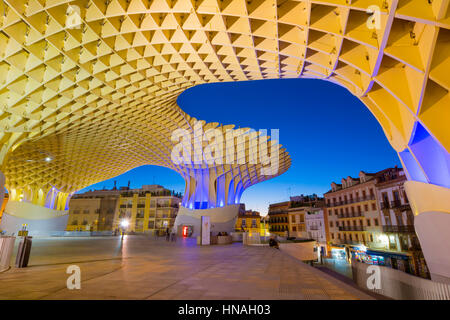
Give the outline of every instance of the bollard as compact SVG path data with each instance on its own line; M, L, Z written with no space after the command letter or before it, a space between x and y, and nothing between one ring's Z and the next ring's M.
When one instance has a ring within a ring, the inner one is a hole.
M18 252L16 258L16 267L18 268L22 268L27 267L31 250L32 241L32 237L26 236L24 236L21 241L18 248Z

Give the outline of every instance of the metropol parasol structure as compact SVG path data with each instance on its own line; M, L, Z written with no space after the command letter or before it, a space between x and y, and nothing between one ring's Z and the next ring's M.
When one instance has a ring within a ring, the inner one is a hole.
M200 123L204 128L223 133L224 141L239 148L241 134L255 142L259 134L236 130L235 126L199 121L182 111L176 103L177 96L186 89L202 83L281 78L310 78L327 80L344 87L360 99L376 118L393 148L397 151L408 177L405 187L415 215L415 226L433 279L446 281L450 279L450 17L449 0L251 0L78 0L3 0L0 4L0 181L8 191L9 198L2 221L3 229L14 228L25 221L43 229L67 223L67 206L71 195L80 189L145 164L168 167L180 173L187 182L180 215L193 218L204 214L225 219L231 217L244 189L254 184L285 172L292 163L289 155L272 136L270 157L277 153L277 172L261 174L263 163L250 163L248 159L253 150L251 142L244 146L245 161L240 161L236 150L236 161L210 164L205 162L175 163L170 154L177 143L171 137L175 130L182 129L191 134L195 144L195 125ZM230 139L225 133L231 129L237 134Z

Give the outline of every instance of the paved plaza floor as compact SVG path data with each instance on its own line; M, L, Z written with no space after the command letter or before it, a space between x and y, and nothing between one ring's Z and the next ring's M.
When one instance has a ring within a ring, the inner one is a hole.
M220 246L197 246L194 239L178 239L176 243L144 236L126 236L122 243L120 237L33 239L29 267L20 269L14 268L0 274L0 299L171 299L184 300L211 299L215 300L232 299L372 299L374 298L276 249L258 246L244 246L240 243ZM67 290L66 282L69 275L66 271L69 265L78 265L81 270L81 289Z

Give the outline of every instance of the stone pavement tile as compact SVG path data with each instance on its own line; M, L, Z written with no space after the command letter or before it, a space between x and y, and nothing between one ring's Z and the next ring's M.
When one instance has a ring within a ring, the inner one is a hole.
M0 281L8 284L8 288L0 287L0 297L15 299L30 297L30 299L209 299L319 299L339 298L355 299L355 290L330 277L326 277L320 272L276 250L264 247L244 247L239 244L224 246L198 247L187 242L167 243L163 241L153 241L143 237L129 237L123 244L121 254L127 257L121 260L117 258L117 239L112 239L99 241L95 239L80 240L76 239L62 243L71 247L71 257L62 255L57 259L51 258L47 247L39 247L39 241L35 242L37 246L33 248L36 260L45 265L22 269L14 269L0 275ZM80 263L82 281L80 290L68 290L65 286L68 275L64 272L68 265L63 262L89 259L91 260ZM52 239L45 243L50 245L54 255L65 251L60 246L62 240ZM95 261L95 253L100 251L103 258L115 257L111 260ZM76 257L76 250L81 254ZM58 265L52 265L56 260Z

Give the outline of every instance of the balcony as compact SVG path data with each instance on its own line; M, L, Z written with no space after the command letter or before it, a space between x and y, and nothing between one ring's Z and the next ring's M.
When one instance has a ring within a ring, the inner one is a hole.
M173 209L177 209L180 207L176 204L157 204L157 208L166 208Z
M143 204L137 204L137 208L145 208L145 203Z
M364 231L367 229L363 226L339 226L339 231Z
M319 227L317 226L309 226L309 230L311 230L315 231L319 230Z
M363 216L362 212L357 212L353 213L339 214L338 217L339 219L346 218L350 218L361 217Z
M355 203L372 200L375 200L375 195L367 195L369 196L361 197L357 197L357 198L340 201L335 202L327 204L327 207L332 207L345 205Z
M363 244L361 243L363 242L351 240L345 239L341 240L340 239L341 244L357 245Z
M390 233L414 233L415 231L414 225L401 225L403 226L394 225L388 226L390 225L384 225L383 228L383 232Z
M381 210L388 210L390 207L388 202L382 201L384 202L380 202L380 206Z
M393 200L395 201L391 201L391 208L397 210L401 211L405 211L410 210L410 205L408 204L402 204L400 200Z

